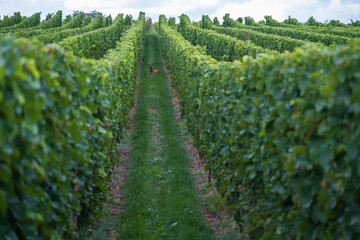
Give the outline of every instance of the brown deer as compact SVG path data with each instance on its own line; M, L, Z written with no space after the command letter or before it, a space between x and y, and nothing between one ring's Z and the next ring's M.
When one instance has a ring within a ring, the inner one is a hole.
M153 65L154 64L148 64L149 69L151 74L155 74L153 75L158 74L161 72L158 70L154 70L152 69Z

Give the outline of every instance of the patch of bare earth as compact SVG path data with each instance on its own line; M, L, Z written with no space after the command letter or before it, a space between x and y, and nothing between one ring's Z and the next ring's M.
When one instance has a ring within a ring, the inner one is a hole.
M184 143L184 147L191 158L192 161L189 167L193 176L194 176L197 186L197 190L200 201L200 210L207 223L214 231L217 237L221 238L223 236L229 234L233 236L238 235L239 229L236 223L224 202L224 198L219 200L220 195L212 183L208 181L209 177L208 173L205 169L206 164L204 159L199 157L198 150L194 147L192 136L185 130L181 128L181 136ZM179 99L175 90L171 85L171 79L170 74L164 61L163 68L167 76L168 86L172 96L171 101L173 107L176 120L179 125L184 125L183 121L181 118ZM211 204L208 203L213 200L219 201L217 203Z

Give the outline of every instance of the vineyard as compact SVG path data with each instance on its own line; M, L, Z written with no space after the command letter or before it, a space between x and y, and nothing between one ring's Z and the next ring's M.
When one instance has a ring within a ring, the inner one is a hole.
M214 235L203 219L198 208L196 190L188 169L191 161L184 151L170 104L169 88L174 88L180 104L180 114L206 167L208 177L226 203L238 227L237 239L332 239L357 240L360 236L360 26L305 24L280 23L267 16L266 22L256 23L250 18L234 20L226 13L222 24L206 15L197 23L184 14L176 21L161 14L156 23L141 12L136 20L130 15L119 14L115 17L81 13L63 18L61 10L41 21L39 13L23 18L19 12L0 21L0 232L3 239L79 239L79 227L91 225L91 215L100 219L115 166L120 161L117 146L125 136L130 124L131 108L137 105L128 179L126 184L125 211L120 212L117 239L225 239ZM148 63L161 70L159 75L149 74ZM169 84L163 68L163 59L171 77Z

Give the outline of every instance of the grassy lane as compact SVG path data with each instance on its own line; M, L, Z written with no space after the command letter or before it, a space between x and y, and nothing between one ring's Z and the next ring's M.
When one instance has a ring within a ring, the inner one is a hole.
M159 46L158 35L154 32L148 32L145 37L144 54L145 60L141 69L141 77L139 87L138 105L134 120L133 147L130 160L129 177L125 187L126 205L125 211L120 214L120 220L118 232L118 239L214 239L213 234L199 212L195 185L188 168L190 160L182 145L178 127L174 117L172 105L170 101L171 96L166 81L166 76L162 69L162 61ZM157 75L150 75L147 63L154 63L154 69L158 69L162 72Z

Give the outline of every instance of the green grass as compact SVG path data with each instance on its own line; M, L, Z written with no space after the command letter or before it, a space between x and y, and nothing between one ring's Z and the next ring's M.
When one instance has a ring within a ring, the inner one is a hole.
M198 206L198 202L195 185L188 168L190 160L182 145L178 127L174 117L172 105L170 101L171 96L167 85L166 76L162 68L163 64L160 53L158 35L154 32L148 32L145 37L144 56L145 60L141 68L141 76L139 88L138 104L134 120L133 145L130 160L129 176L125 187L126 205L124 213L120 213L118 235L118 239L214 239L213 234L200 213ZM154 68L162 72L157 75L150 75L147 63L154 63Z

